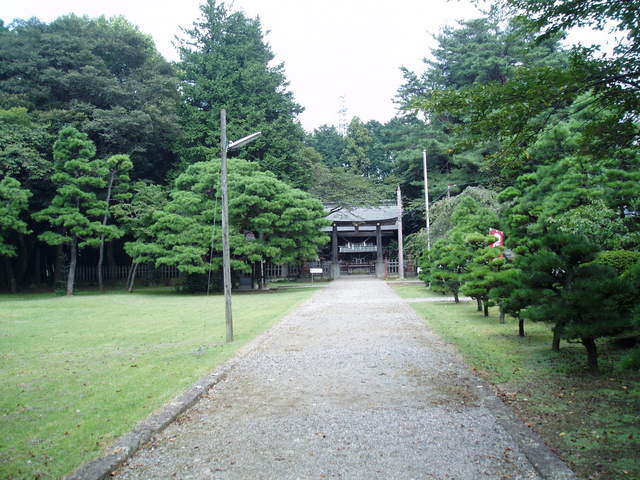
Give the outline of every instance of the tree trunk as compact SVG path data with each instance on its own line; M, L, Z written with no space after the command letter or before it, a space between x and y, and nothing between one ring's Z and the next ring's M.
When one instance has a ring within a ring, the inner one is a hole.
M482 302L480 298L476 298L477 306L477 311L480 312L482 311Z
M556 325L553 329L553 330L552 351L557 352L561 351L560 350L560 329L558 325Z
M455 303L459 303L459 297L458 292L457 290L453 292L454 299Z
M64 280L64 274L65 262L64 249L63 245L56 245L55 250L55 259L53 280L55 289L61 288L61 285Z
M70 261L69 272L67 280L66 295L69 296L73 296L74 292L75 275L77 260L77 236L74 234L72 237L70 248Z
M97 270L99 289L102 292L104 289L103 281L102 268L104 257L104 243L105 237L104 233L100 236L99 256ZM107 190L106 201L106 205L105 212L103 217L102 226L106 226L108 220L109 212L109 207L111 195L112 188L114 181L116 171L111 172L111 173Z
M594 338L588 337L582 337L581 341L585 348L587 352L587 365L588 369L592 372L598 372L598 356L596 343Z
M261 259L259 263L259 279L260 277L259 286L260 290L264 290L266 287L264 268L264 259ZM263 245L264 241L264 232L259 232L258 234L258 238L261 245Z
M519 335L520 337L524 337L525 335L524 324L524 320L523 318L519 318L518 321L519 331Z
M104 290L102 270L104 255L104 234L100 238L99 255L97 267L97 272L99 288L101 292ZM104 226L104 221L103 224Z
M485 300L483 302L483 313L484 317L488 317L489 315L489 307L488 302L489 301Z
M499 323L501 324L505 324L506 322L506 315L501 305L499 308Z
M17 293L17 283L14 272L11 259L8 257L4 257L5 269L10 293Z
M127 283L128 292L132 292L134 286L136 275L137 270L139 263L135 262L132 263L132 267L130 270L130 276L128 279L128 285Z

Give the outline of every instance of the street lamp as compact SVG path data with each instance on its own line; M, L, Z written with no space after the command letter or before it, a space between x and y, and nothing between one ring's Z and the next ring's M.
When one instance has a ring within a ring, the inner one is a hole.
M233 341L233 332L231 290L230 256L229 233L228 204L227 169L227 152L231 150L237 149L251 142L260 136L262 132L257 132L233 142L227 144L226 127L226 110L222 109L220 113L221 129L221 178L222 200L222 224L223 236L222 240L223 248L223 279L225 303L226 342L229 343Z

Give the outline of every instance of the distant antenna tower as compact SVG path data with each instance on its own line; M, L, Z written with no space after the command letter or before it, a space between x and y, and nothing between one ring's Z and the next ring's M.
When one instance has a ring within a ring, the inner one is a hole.
M347 132L347 114L348 110L346 104L345 96L343 95L339 97L340 106L338 112L338 119L339 121L338 126L338 130L341 135L345 136Z

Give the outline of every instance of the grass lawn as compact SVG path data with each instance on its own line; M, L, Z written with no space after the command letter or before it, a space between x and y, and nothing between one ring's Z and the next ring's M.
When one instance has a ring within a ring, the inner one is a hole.
M388 285L392 287L399 296L403 298L426 298L443 297L448 296L438 293L434 292L430 289L423 283L419 284L404 284L400 283L388 282Z
M443 337L456 345L468 364L489 381L497 385L504 399L512 405L520 417L542 435L550 446L562 455L580 476L586 479L640 479L640 374L617 371L616 363L622 352L610 342L599 342L601 374L597 375L588 374L585 369L586 357L582 345L562 343L560 354L550 351L551 332L548 326L541 324L525 324L527 336L523 338L517 336L517 322L510 318L505 325L499 324L495 308L487 319L477 312L474 304L411 303L412 307ZM416 294L412 287L398 286L397 291L410 298Z
M269 328L301 302L315 293L318 289L305 288L269 293L247 293L233 296L235 343L224 345L224 297L176 294L170 290L148 290L133 294L117 293L80 295L70 298L45 294L20 296L0 294L0 478L58 478L97 456L120 435L234 354L238 348Z

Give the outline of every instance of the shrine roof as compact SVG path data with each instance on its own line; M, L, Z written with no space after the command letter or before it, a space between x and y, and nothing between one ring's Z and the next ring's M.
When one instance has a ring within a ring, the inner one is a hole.
M353 224L376 226L377 224L384 225L392 225L396 223L401 209L396 205L384 205L386 206L345 209L337 210L326 217L333 224L340 226L355 225Z

